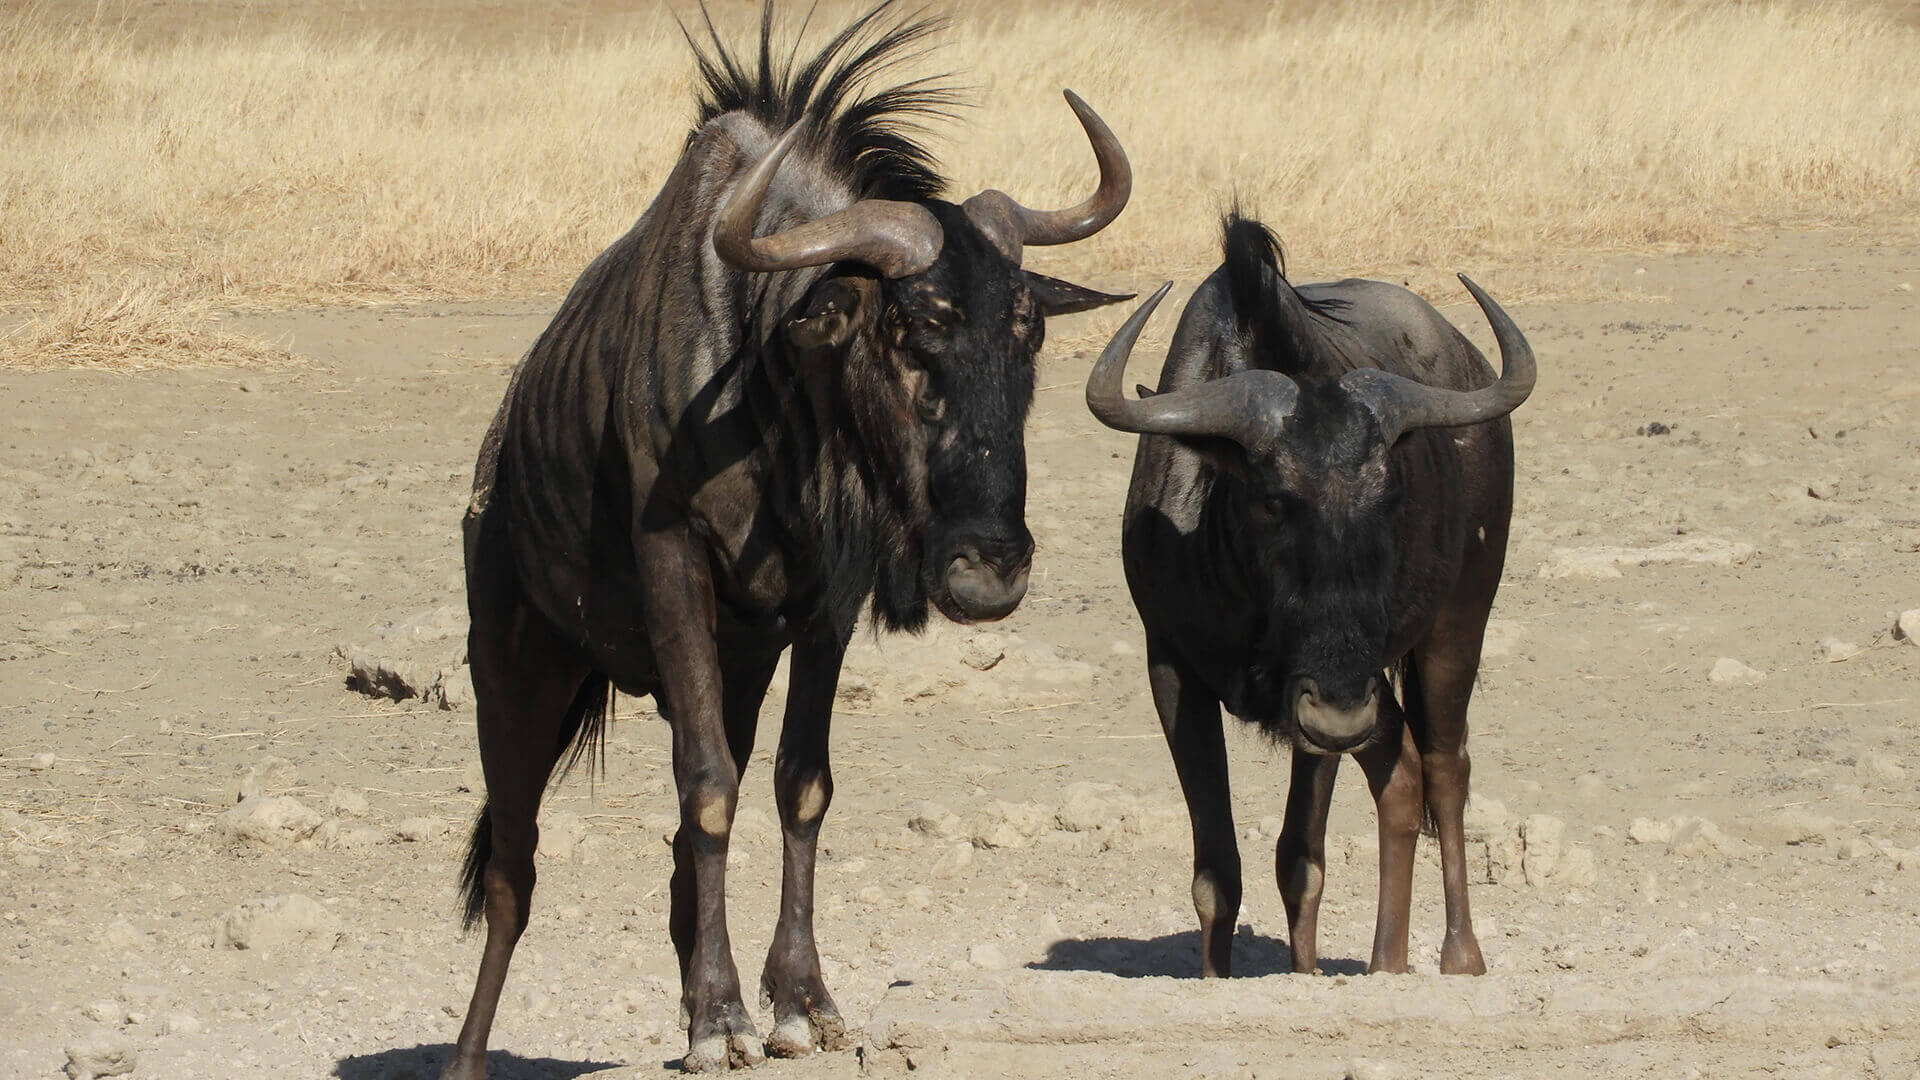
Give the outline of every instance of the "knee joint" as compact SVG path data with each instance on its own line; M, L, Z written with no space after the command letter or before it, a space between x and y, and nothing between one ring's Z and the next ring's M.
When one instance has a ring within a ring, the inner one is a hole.
M700 833L712 837L723 837L729 834L734 814L737 792L717 785L699 785L690 790L683 800L682 820Z

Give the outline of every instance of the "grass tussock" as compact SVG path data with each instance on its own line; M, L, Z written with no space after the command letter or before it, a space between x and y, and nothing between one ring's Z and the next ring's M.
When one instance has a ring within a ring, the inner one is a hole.
M128 290L113 294L88 292L56 306L0 338L0 368L31 370L70 368L124 372L206 366L239 367L278 366L295 362L296 358L283 347L220 328L207 300L169 301L145 291Z
M1398 4L1256 5L1203 20L1121 4L994 5L957 11L954 30L922 71L952 70L978 104L932 136L958 197L994 185L1033 205L1076 202L1093 184L1091 158L1058 91L1078 89L1118 130L1137 167L1135 201L1114 228L1089 243L1033 256L1034 264L1112 287L1201 273L1217 261L1216 218L1235 196L1276 226L1305 274L1524 265L1570 252L1725 243L1756 226L1867 223L1920 209L1920 33L1866 6L1677 0L1419 0ZM425 37L273 31L141 43L127 24L62 24L29 7L0 24L0 305L43 306L64 297L139 295L228 306L556 292L642 211L670 167L692 115L692 63L668 11L654 8L617 37L462 49ZM814 30L837 25L851 7L829 0L813 18ZM748 5L720 5L723 25L746 36ZM63 309L108 314L114 306L96 298Z

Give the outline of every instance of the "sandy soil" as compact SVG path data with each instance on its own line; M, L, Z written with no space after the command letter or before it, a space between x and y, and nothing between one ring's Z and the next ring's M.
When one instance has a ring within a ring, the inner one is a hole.
M1632 301L1513 307L1541 356L1540 388L1516 417L1519 487L1513 546L1473 716L1478 923L1491 972L1481 980L1438 977L1439 875L1426 844L1417 876L1413 975L1361 978L1373 918L1372 811L1350 766L1337 799L1319 978L1290 976L1271 862L1286 756L1245 733L1231 742L1248 886L1233 982L1200 984L1184 815L1145 689L1139 634L1115 556L1131 441L1098 427L1081 404L1086 348L1051 349L1030 434L1037 570L1028 602L1002 625L857 643L835 731L838 796L824 834L820 932L830 983L862 1036L859 1050L766 1066L765 1075L1319 1076L1920 1076L1919 647L1891 639L1896 613L1920 606L1920 250L1798 233L1764 240L1751 254L1597 260L1568 291L1630 290ZM478 787L469 708L387 701L350 691L340 650L397 654L435 678L458 658L431 613L462 602L457 526L476 444L517 356L555 301L525 303L259 315L243 328L290 336L301 371L0 375L0 1076L55 1077L71 1045L105 1030L138 1053L137 1077L431 1077L457 1027L479 948L456 927L453 876ZM541 885L494 1039L497 1077L653 1076L683 1051L667 925L668 733L642 702L623 701L601 780L575 776L550 798ZM737 960L751 979L772 931L779 855L769 787L772 716L747 782L729 885ZM1111 311L1059 324L1082 341L1118 321ZM1485 343L1485 327L1450 295L1447 312Z

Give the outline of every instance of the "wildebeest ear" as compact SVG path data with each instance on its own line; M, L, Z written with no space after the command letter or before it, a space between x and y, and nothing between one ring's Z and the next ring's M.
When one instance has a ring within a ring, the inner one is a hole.
M871 320L876 289L872 278L851 276L836 276L825 279L812 289L805 300L801 315L789 321L785 328L788 339L797 348L804 350L837 349L846 345L860 329Z
M1029 271L1023 271L1029 289L1044 315L1051 316L1080 312L1130 299L1136 294L1106 294L1065 281Z

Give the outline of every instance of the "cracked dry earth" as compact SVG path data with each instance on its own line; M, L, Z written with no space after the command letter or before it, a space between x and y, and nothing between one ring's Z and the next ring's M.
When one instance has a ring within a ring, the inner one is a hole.
M823 836L819 929L829 981L855 1030L856 1049L763 1066L764 1075L1431 1077L1540 1076L1920 1076L1920 649L1890 633L1899 612L1920 607L1920 249L1793 233L1742 254L1618 258L1567 271L1609 302L1508 305L1540 352L1540 388L1517 415L1518 497L1512 550L1473 712L1475 907L1489 975L1438 977L1439 873L1426 844L1416 879L1413 975L1362 977L1374 909L1372 810L1350 765L1337 795L1318 977L1291 977L1271 863L1286 755L1238 731L1230 745L1248 885L1234 981L1200 983L1184 811L1145 691L1140 638L1115 553L1132 441L1095 425L1079 398L1093 343L1119 314L1083 315L1057 325L1030 431L1036 571L1027 603L1003 624L856 643L834 731L838 795ZM555 302L263 314L239 321L294 343L299 370L0 376L0 1077L53 1078L92 1039L146 1077L432 1077L457 1028L480 945L457 931L453 877L478 786L470 707L458 679L461 563L457 533L475 447L517 356ZM684 1051L666 917L671 799L666 730L643 701L621 701L602 779L576 775L551 795L533 924L514 965L493 1046L497 1077L655 1076ZM778 846L769 790L770 718L747 780L730 872L731 927L744 977L757 973L775 915ZM397 702L349 691L346 651L413 664L430 696ZM1489 337L1463 295L1440 298L1477 341Z

